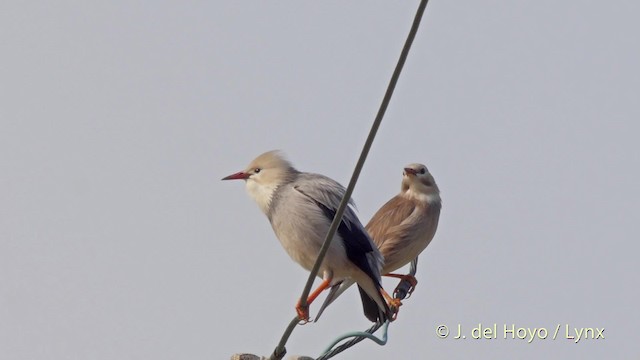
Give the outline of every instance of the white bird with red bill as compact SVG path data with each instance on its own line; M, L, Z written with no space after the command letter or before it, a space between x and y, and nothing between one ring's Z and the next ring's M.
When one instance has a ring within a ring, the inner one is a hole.
M246 169L226 177L221 180L245 180L247 191L268 218L277 237L291 258L308 271L313 267L340 202L346 190L337 182L325 176L296 170L279 151L269 151L255 158ZM347 207L334 237L317 274L324 280L308 297L306 304L310 305L322 291L346 279L359 285L364 311L367 318L374 322L384 322L393 316L387 301L397 308L399 302L391 298L382 288L380 280L380 271L383 265L383 258L351 207ZM304 322L309 321L308 307L303 307L299 299L296 308L299 319Z

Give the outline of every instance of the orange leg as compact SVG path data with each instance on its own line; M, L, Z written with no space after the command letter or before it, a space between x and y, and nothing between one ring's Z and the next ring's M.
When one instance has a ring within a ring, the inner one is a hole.
M410 286L407 292L407 298L410 297L418 283L417 279L412 275L406 274L408 275L396 274L391 273L389 274L385 274L384 276L392 277L401 279L401 283L397 285L399 286L394 290L394 295L396 295L403 281L407 282L411 285Z
M319 295L319 294L330 286L332 279L326 279L308 296L306 304L303 308L301 303L301 299L299 299L296 305L296 311L300 320L304 323L309 322L309 306Z
M390 307L392 312L393 312L393 317L389 320L394 321L397 317L397 315L399 311L400 306L402 306L402 303L400 299L394 298L389 295L382 287L380 291L384 298L386 300Z

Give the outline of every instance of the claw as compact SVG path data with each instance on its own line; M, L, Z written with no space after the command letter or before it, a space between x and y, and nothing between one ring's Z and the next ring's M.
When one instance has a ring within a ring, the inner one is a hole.
M400 306L402 306L402 303L400 299L393 298L389 303L390 307L390 308L396 312L396 314L399 310Z
M402 279L394 291L394 297L398 298L399 297L404 299L408 299L412 294L416 287L418 282L414 276L410 275L400 275L396 277Z
M301 305L301 301L297 301L295 308L299 319L299 324L302 325L306 324L306 323L310 322L309 311L309 306L308 304L304 306Z
M389 320L394 321L397 317L397 315L399 311L400 306L402 306L402 304L401 300L397 298L393 298L390 296L388 294L384 289L381 289L381 292L389 307L393 314L391 319Z
M310 322L311 320L309 316L309 306L317 297L321 292L330 287L332 279L327 277L308 297L305 306L302 306L300 298L297 303L295 308L299 319L300 320L299 324L303 325Z
M303 307L298 303L296 306L296 310L298 317L300 321L298 324L303 325L307 323L311 321L310 320L308 306Z
M401 300L397 298L394 298L389 301L389 307L393 314L391 320L391 321L395 321L397 319L399 312L400 306L402 306L402 304Z

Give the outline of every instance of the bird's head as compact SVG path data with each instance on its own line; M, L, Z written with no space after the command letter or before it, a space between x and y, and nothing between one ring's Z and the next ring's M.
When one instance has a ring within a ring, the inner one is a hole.
M440 201L439 189L431 173L430 173L425 165L417 163L411 163L413 164L406 165L403 170L403 176L401 188L401 193L405 196L413 197L419 200L429 202Z
M255 158L244 170L222 178L222 180L245 180L248 193L258 204L263 212L268 213L269 206L274 192L279 186L292 180L298 172L284 156L281 152L274 150L262 154Z

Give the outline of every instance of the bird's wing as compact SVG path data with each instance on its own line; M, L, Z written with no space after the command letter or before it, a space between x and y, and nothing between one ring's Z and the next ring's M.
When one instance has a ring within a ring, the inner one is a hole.
M316 202L318 202L336 211L346 191L344 187L334 180L323 175L308 173L301 173L296 180L294 185L294 189L302 193L307 197ZM358 221L354 213L348 207L344 217L348 217L352 221ZM351 207L355 207L355 202L351 199L349 199L349 204Z
M349 260L374 279L379 281L380 277L379 270L383 264L383 259L378 250L357 217L352 207L348 207L345 211L337 232L343 240L347 256ZM340 202L345 193L345 189L339 184L330 178L316 174L302 174L293 188L318 206L329 221L333 220ZM353 202L350 198L349 203L353 206Z
M418 205L413 201L397 196L391 200L378 211L367 225L367 229L385 259L385 269L401 267L419 255L419 253L407 253L408 251L419 252L424 248L412 246L413 241L426 240L426 246L435 232L438 220L440 208L439 204Z
M416 206L414 202L406 199L399 195L397 195L391 199L386 203L376 212L367 225L366 229L370 235L377 247L380 249L389 238L388 234L391 230L404 222L414 211Z

